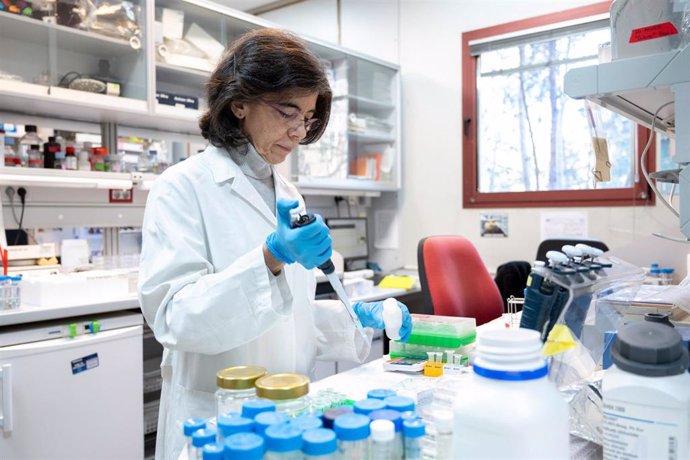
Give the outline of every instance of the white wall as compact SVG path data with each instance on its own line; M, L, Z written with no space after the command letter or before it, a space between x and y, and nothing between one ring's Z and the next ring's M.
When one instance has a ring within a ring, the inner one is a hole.
M400 234L401 252L399 258L401 264L416 265L416 246L421 237L436 234L461 234L473 240L488 267L495 267L508 260L533 260L540 237L539 221L542 212L557 211L587 211L590 237L602 239L612 248L629 244L657 231L679 236L677 219L660 205L653 208L647 207L480 210L466 210L462 208L462 151L461 32L592 3L592 0L568 1L544 0L521 1L515 0L342 0L343 17L357 23L357 27L341 28L342 46L401 64L403 99L403 189L398 198L401 227ZM510 238L500 239L479 237L479 214L483 211L508 213ZM317 24L320 31L331 17L321 19L313 16L302 22L300 32L313 35L309 30ZM389 12L385 15L368 15L363 8L371 3ZM280 10L272 14L271 20L281 24ZM398 44L397 60L390 49ZM679 252L688 253L687 246L679 245Z

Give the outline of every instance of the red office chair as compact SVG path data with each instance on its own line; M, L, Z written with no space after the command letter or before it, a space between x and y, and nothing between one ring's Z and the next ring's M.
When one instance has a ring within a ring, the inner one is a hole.
M498 288L485 266L473 244L467 239L461 236L433 236L421 239L418 245L418 265L423 297L428 308L433 309L434 314L446 316L475 317L477 326L501 316L503 312L503 302Z

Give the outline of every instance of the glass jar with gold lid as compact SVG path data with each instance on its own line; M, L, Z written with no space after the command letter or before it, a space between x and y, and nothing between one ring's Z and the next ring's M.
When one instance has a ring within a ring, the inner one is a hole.
M216 375L216 379L218 388L215 394L216 398L217 417L227 414L229 412L240 412L242 403L248 400L256 399L256 395L255 382L266 374L266 369L258 366L237 366L219 370Z
M308 391L309 393L309 378L303 375L283 373L285 374L273 374L262 377L255 382L256 392L257 397L267 399L273 401L276 405L276 411L284 413L290 417L294 417L302 414L308 412L309 406Z

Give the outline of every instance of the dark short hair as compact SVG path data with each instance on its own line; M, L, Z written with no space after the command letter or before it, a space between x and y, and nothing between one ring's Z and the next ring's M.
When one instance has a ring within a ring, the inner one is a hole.
M230 108L231 101L252 102L262 100L268 95L285 94L296 94L318 92L314 117L320 120L319 126L308 132L300 144L309 144L318 140L326 128L330 115L332 92L322 63L306 46L305 42L289 32L276 29L262 28L246 33L233 42L225 52L205 86L208 105L208 110L200 117L200 126L203 137L217 147L236 147L250 142L242 131L239 121Z

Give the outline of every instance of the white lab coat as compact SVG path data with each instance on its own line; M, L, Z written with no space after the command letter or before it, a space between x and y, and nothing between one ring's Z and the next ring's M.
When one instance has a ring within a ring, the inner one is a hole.
M274 276L265 265L262 249L266 236L276 228L276 219L254 187L224 149L209 146L204 152L166 170L156 181L147 201L143 229L143 244L139 277L139 297L143 313L156 338L165 348L161 366L163 379L155 459L177 459L183 446L182 422L191 417L212 417L215 413L216 372L220 369L240 365L259 365L267 368L269 373L290 372L312 375L315 359L363 361L369 353L371 340L365 341L357 333L343 305L335 301L314 301L315 283L314 272L296 264L286 265L278 276ZM296 188L273 170L276 198L302 199Z

